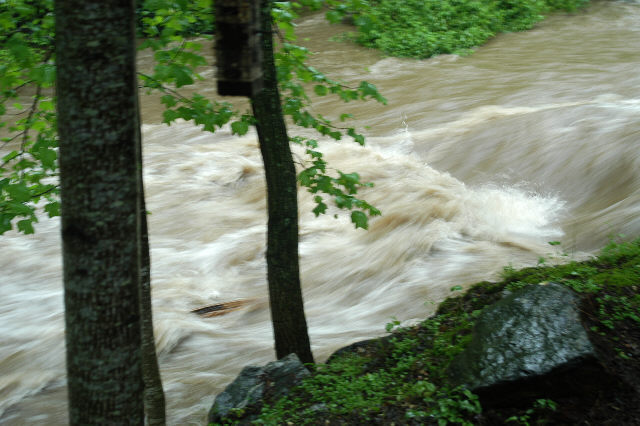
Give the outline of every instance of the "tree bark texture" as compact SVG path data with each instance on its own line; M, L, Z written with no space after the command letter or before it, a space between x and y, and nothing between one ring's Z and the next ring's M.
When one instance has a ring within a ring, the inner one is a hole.
M138 130L135 61L134 3L130 0L57 0L55 4L58 113L63 254L65 297L65 314L70 424L144 424L139 293L139 238L140 226L138 198L137 144Z
M138 196L140 211L140 240L139 244L140 252L139 256L140 262L140 295L142 368L144 387L144 407L147 423L151 426L166 425L166 416L165 399L158 362L153 326L151 287L151 265L146 205L144 194L142 144L142 136L138 125L138 147L136 151L137 156L138 184ZM138 110L138 120L140 123L140 115Z
M296 174L281 107L273 53L271 6L271 0L261 0L261 9L264 87L252 100L252 104L266 176L268 207L267 256L267 270L271 315L275 340L276 354L279 359L291 353L296 353L303 363L313 363L303 304L299 273L297 185Z

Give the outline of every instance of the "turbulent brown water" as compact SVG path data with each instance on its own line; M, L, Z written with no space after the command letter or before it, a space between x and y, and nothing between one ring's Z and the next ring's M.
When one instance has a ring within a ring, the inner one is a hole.
M314 65L336 79L355 82L365 79L376 84L389 101L387 107L372 102L341 104L323 97L317 100L315 110L329 114L353 112L361 126L368 126L368 147L323 141L322 147L333 164L345 171L357 171L377 185L363 195L384 212L372 222L370 231L355 230L345 217L313 217L310 196L301 192L301 267L307 314L315 357L320 361L344 344L384 333L384 325L394 316L404 321L427 317L454 286L497 277L504 265L535 265L540 257L563 257L547 243L558 239L569 254L579 258L593 252L617 233L640 236L640 3L595 2L584 13L552 17L529 32L500 35L468 57L444 56L422 61L383 57L377 52L328 39L345 28L327 26L319 15L301 21L299 32L315 55ZM159 123L159 110L153 99L144 99L145 172L151 231L155 328L171 424L203 424L214 397L246 364L261 364L274 358L267 306L264 253L266 214L261 162L255 135L236 138L227 130L211 136L186 123L167 127ZM10 234L1 237L0 278L0 423L9 425L66 423L63 318L59 221L43 219L32 236ZM246 306L222 317L201 318L189 312L195 307L239 299L249 300ZM149 66L142 53L141 67Z

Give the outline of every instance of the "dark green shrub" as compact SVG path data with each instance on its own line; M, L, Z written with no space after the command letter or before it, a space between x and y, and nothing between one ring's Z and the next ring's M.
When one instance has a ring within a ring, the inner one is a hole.
M356 41L366 46L380 49L394 56L424 58L443 53L458 53L482 44L499 32L519 31L528 29L544 18L544 14L557 10L573 11L585 4L589 0L381 0L369 2L350 0L340 9L343 15L348 15L358 30L354 37Z

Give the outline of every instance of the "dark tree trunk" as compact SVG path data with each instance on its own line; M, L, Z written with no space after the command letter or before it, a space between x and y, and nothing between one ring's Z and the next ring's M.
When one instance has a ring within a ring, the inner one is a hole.
M273 54L273 45L271 25L271 1L261 0L264 63L263 67L264 79L264 88L252 100L253 113L255 118L264 165L267 185L268 206L267 259L269 293L271 313L277 358L281 358L291 353L296 353L303 363L312 363L313 359L308 335L299 276L297 191L296 174L281 108Z
M148 228L146 206L144 194L142 146L142 137L138 126L137 168L138 172L138 193L140 221L140 240L139 244L140 252L140 302L141 324L141 343L142 367L144 386L144 406L147 423L151 426L166 425L166 418L165 399L157 357L153 326L151 287L151 269L150 250L148 238ZM138 110L138 120L140 123L140 116Z
M134 3L126 0L59 0L55 2L58 115L58 126L60 141L60 165L62 228L65 295L65 314L70 423L74 424L143 424L143 388L141 362L141 333L139 295L139 214L137 156L138 132L135 60Z

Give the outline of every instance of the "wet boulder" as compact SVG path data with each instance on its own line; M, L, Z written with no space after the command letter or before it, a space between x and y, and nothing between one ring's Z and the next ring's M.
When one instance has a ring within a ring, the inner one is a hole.
M452 363L447 372L454 383L465 385L479 396L483 406L505 406L542 397L549 398L579 395L594 395L601 386L615 380L603 368L581 322L578 307L579 297L565 286L553 282L526 287L507 296L484 311L477 321L470 344Z
M217 396L209 413L208 419L210 423L218 423L235 410L243 410L242 418L248 422L253 418L246 413L250 411L257 411L261 406L265 398L277 398L288 393L291 388L301 383L303 378L311 374L299 360L296 354L291 354L281 359L269 363L265 366L248 366L244 368L236 379L226 387L224 391Z

